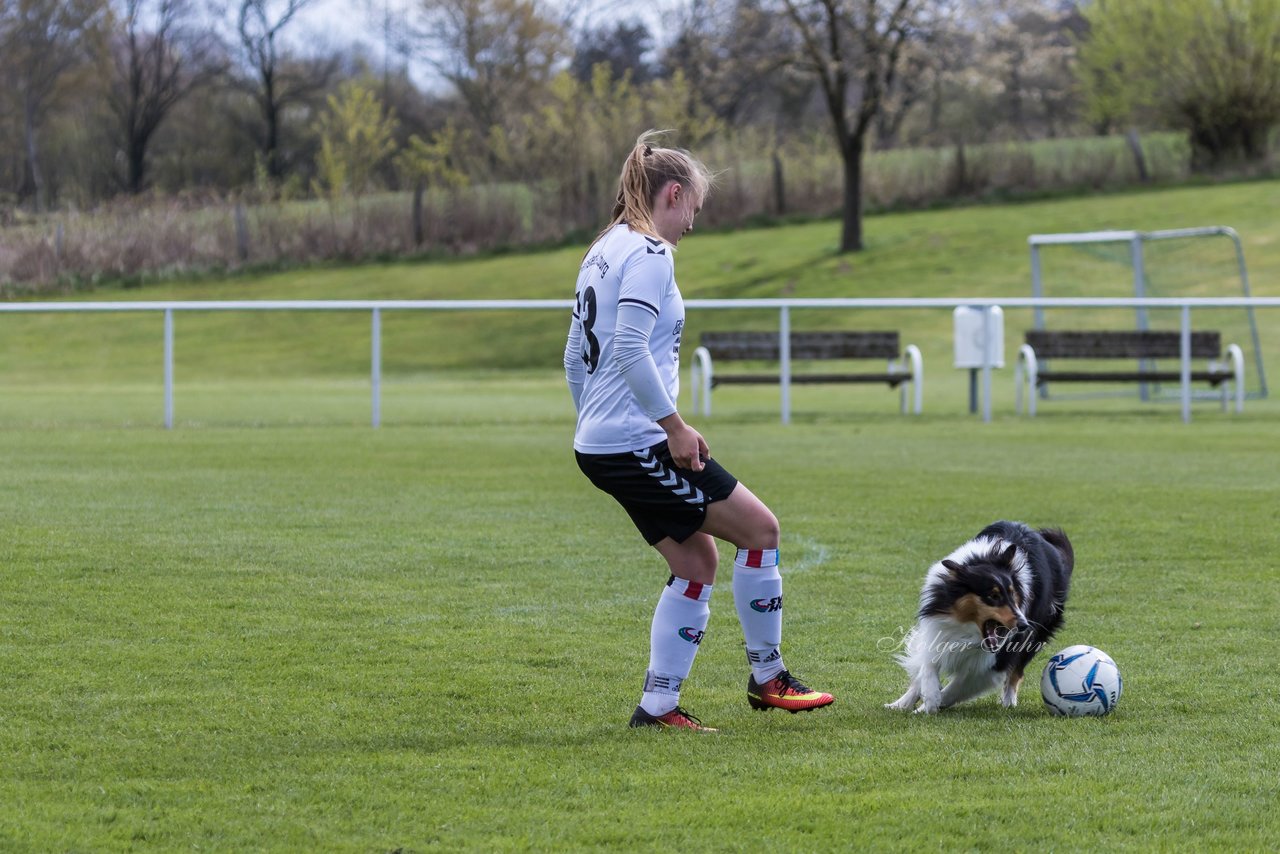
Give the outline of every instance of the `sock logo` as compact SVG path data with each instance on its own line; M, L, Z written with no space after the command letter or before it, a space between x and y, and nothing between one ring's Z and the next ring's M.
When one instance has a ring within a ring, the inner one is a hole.
M698 646L701 642L705 632L691 627L683 627L678 630L678 635L684 640Z
M775 597L767 599L757 599L749 601L749 605L752 610L762 613L770 613L782 610L782 596L780 595Z

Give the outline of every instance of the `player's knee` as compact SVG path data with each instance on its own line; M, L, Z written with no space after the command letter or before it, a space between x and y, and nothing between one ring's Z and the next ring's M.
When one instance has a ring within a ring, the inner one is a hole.
M708 557L704 555L698 555L683 561L678 567L672 566L673 574L691 581L706 584L714 584L715 580L718 561L713 557Z
M766 508L762 508L758 518L753 521L750 542L739 547L751 549L777 549L780 541L780 527L776 516Z
M719 557L714 540L707 538L705 540L675 555L669 555L668 560L672 573L678 577L691 581L707 584L714 583Z

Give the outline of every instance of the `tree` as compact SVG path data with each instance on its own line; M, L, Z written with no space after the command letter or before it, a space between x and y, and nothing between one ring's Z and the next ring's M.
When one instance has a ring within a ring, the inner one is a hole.
M790 73L791 58L798 46L794 29L778 23L776 9L769 6L767 0L731 0L723 4L712 0L693 0L678 25L674 39L663 53L662 62L668 77L679 71L713 114L732 125L776 123L789 130L811 99L814 84L808 76Z
M145 188L148 149L154 135L175 105L195 87L209 81L222 72L224 65L216 54L217 44L213 37L193 24L190 0L125 0L123 20L112 39L111 50L113 76L108 85L107 102L116 121L125 161L124 187L131 193L139 193Z
M1032 139L1042 135L1057 136L1071 117L1077 115L1074 70L1076 46L1072 28L1080 24L1079 13L1073 6L1064 10L1056 0L996 0L980 51L981 64L1000 85L999 119L1022 139Z
M876 0L782 0L787 14L799 32L802 46L798 62L816 77L823 94L842 161L844 176L841 252L858 251L863 248L862 211L863 159L873 122L884 107L886 95L895 85L905 44L912 38L920 38L927 28L926 0L893 0L884 7Z
M15 93L21 118L25 162L23 195L28 187L38 210L44 210L48 201L45 177L40 160L40 131L48 111L68 75L86 64L86 58L93 55L107 15L106 6L99 0L7 0L0 8L0 56L9 89Z
M1074 33L1081 19L1069 0L940 0L933 9L931 27L925 38L910 40L904 47L903 69L876 124L877 146L962 144L997 139L1050 137L1073 131L1080 115L1074 65L1076 46Z
M253 76L246 84L253 96L262 122L259 145L267 176L278 182L285 174L285 164L282 152L282 132L284 112L292 104L303 102L326 89L338 68L337 58L307 62L295 61L280 42L281 33L312 0L285 0L279 9L272 0L241 0L237 20L237 30L245 61Z
M649 30L642 22L624 22L616 23L612 28L604 27L584 32L578 37L571 68L573 74L580 82L588 82L592 79L594 66L601 63L608 65L612 78L619 79L629 72L631 81L641 85L655 76L656 70L649 57L654 47L653 38Z
M457 153L463 143L455 126L448 124L444 129L431 135L429 143L416 134L411 135L406 146L396 155L395 162L397 169L408 183L413 186L412 235L414 247L423 245L425 230L424 195L428 189L439 187L461 187L469 183L466 175L456 165Z
M535 0L423 0L424 19L420 37L426 58L457 91L473 121L475 132L482 137L495 127L507 128L517 113L530 105L552 78L565 53L565 37L560 25L544 14Z
M1237 162L1256 161L1266 156L1269 132L1280 120L1280 0L1101 0L1082 9L1090 29L1081 47L1080 79L1093 122L1107 125L1120 118L1134 119L1146 113L1162 123L1187 130L1194 169L1202 171Z
M328 96L328 108L316 123L321 142L318 169L323 190L332 198L348 193L358 199L369 189L373 176L381 163L395 150L396 119L391 115L384 115L383 106L372 90L353 80L342 84L338 94Z

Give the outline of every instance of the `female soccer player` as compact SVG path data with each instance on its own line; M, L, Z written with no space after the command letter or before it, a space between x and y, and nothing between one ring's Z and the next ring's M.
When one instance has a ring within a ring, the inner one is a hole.
M785 669L781 653L782 595L778 561L779 525L770 509L712 458L704 438L683 420L677 410L679 353L685 316L683 302L675 281L673 253L681 237L690 231L710 188L707 169L683 150L654 147L652 131L641 136L623 164L612 220L585 254L576 283L576 302L564 356L566 376L577 412L574 446L579 467L595 486L614 497L628 513L646 541L666 559L671 572L651 623L650 658L640 702L629 725L713 731L679 706L680 685L688 675L705 630L718 556L715 537L737 547L732 585L751 669L746 699L754 709L808 710L832 704L833 696L806 688Z

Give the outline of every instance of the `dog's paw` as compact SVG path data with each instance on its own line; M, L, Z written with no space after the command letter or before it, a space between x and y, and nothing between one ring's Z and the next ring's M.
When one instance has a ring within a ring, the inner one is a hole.
M1016 691L1011 692L1007 690L1003 692L1000 702L1002 706L1006 708L1011 708L1017 706L1017 695Z
M934 714L940 709L939 705L926 702L917 707L914 711L915 714Z
M884 704L884 708L896 711L909 711L914 704L908 704L901 700Z

